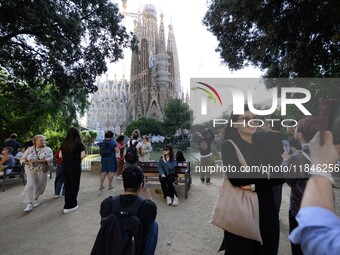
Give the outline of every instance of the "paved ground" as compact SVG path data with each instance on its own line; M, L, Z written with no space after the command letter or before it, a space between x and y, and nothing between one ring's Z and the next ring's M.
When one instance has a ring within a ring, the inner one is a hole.
M54 179L48 181L47 189L41 199L41 206L28 213L23 212L25 205L21 203L21 194L24 188L19 181L12 181L5 192L0 192L0 254L5 255L13 254L17 255L26 254L43 255L47 254L56 255L66 254L75 255L89 254L99 228L99 207L102 200L108 196L119 194L122 190L122 181L114 180L114 189L99 191L99 175L84 172L81 179L81 186L78 199L80 207L77 211L66 215L62 214L63 199L53 199ZM177 187L180 198L180 205L176 207L170 207L165 204L161 194L156 194L154 190L160 186L156 184L149 185L153 197L158 207L159 239L156 254L165 255L182 254L180 255L216 254L222 239L223 232L209 223L211 212L217 196L220 178L215 175L212 185L208 186L200 183L198 176L194 176L192 188L189 193L189 199L183 199L184 194L182 186ZM281 234L279 255L290 255L290 246L287 239L288 231L288 224L287 217L289 188L285 186L280 217L281 221ZM335 189L337 200L337 209L340 210L339 189ZM340 180L336 182L340 185Z

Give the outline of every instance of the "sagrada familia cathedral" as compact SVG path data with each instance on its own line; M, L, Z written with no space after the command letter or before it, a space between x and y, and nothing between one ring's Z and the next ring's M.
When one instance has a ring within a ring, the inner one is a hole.
M112 81L107 78L104 82L97 81L98 91L92 95L90 108L87 115L87 126L96 130L113 130L117 133L121 133L130 122L143 116L162 120L164 116L164 109L170 99L177 98L184 99L180 79L180 75L179 66L175 36L172 24L168 25L167 41L162 12L159 16L160 20L158 24L158 15L155 8L151 3L144 6L142 13L134 14L126 13L126 0L123 0L123 12L124 16L132 16L136 18L134 21L134 32L139 41L138 52L133 52L131 58L130 81L123 79L119 81L115 80Z

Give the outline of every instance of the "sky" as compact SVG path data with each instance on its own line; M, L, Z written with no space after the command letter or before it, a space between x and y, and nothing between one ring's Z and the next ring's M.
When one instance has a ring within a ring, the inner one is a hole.
M171 21L172 23L176 39L179 60L181 83L185 91L190 90L190 78L200 78L204 77L209 78L257 78L261 76L262 72L258 69L251 67L238 71L231 72L226 65L221 64L221 60L219 53L215 52L218 43L215 37L207 29L201 22L207 10L207 0L127 0L127 13L137 13L140 8L145 4L151 3L155 6L159 15L163 11L166 34L167 36L167 26ZM128 49L125 52L125 59L116 64L110 64L108 75L111 80L116 76L118 80L122 77L123 69L125 72L125 77L129 78L131 55ZM127 17L125 23L128 29L133 30L133 17ZM118 3L122 11L122 0L113 0Z

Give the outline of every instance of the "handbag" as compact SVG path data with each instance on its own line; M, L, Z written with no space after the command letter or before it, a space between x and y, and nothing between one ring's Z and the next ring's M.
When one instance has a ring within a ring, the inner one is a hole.
M223 183L220 189L218 197L212 213L210 223L226 231L239 236L258 241L263 244L259 225L259 206L257 193L249 190L244 190L239 187L233 186L226 175L224 175ZM239 161L244 166L248 166L241 152L236 144L232 141L228 140L235 148Z

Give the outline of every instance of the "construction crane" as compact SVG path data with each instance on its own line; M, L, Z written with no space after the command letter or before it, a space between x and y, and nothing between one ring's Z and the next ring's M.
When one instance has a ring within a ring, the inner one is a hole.
M128 13L126 12L127 4L127 0L122 0L123 8L123 14L125 18L127 16L137 19L143 14L139 13Z

